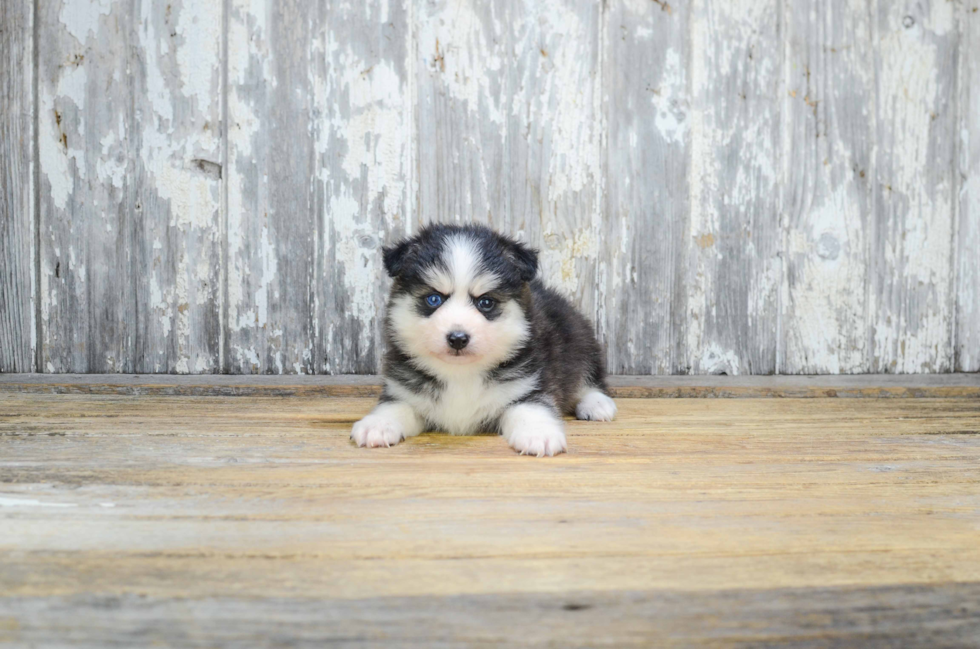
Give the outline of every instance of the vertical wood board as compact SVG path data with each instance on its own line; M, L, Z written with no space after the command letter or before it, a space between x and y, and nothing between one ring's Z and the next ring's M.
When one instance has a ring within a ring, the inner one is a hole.
M782 296L780 373L861 373L868 367L868 232L873 204L875 99L874 52L871 17L866 3L852 0L834 0L823 3L818 12L810 0L790 0L785 4L786 28L785 91L782 96L785 139L783 153L785 234L780 250L786 264Z
M605 21L603 71L603 101L608 136L605 151L605 207L601 238L597 327L604 343L610 373L670 374L685 362L678 355L687 303L682 264L688 236L691 87L689 78L690 56L688 36L690 28L690 2L660 3L641 0L611 4Z
M33 2L26 0L5 0L0 6L0 372L29 372L35 369L36 332L34 292L35 258L34 218L33 67L34 46L33 31Z
M877 92L874 212L870 233L872 261L868 329L872 353L869 370L873 372L943 372L952 370L953 290L953 249L954 145L956 93L954 66L957 41L954 3L941 0L925 2L877 2L874 16Z
M318 364L314 302L320 286L316 263L319 221L315 204L316 151L314 145L315 36L319 29L319 4L305 0L230 0L228 45L227 260L227 326L224 370L233 373L313 373Z
M980 372L980 1L963 2L959 13L958 80L958 128L953 137L957 137L958 156L957 163L958 211L956 284L955 305L955 360L953 370L961 372Z
M399 239L414 228L414 174L412 88L412 0L353 3L328 2L320 33L315 38L316 59L313 65L316 167L315 195L319 237L316 274L322 279L319 293L314 297L320 354L315 371L327 373L374 373L380 366L383 350L383 314L388 286L382 261L382 244Z
M205 372L217 370L220 331L218 277L220 273L219 240L220 65L221 5L189 1L163 5L146 0L132 4L106 0L98 2L57 2L43 5L39 25L41 41L39 68L38 142L41 186L39 251L43 370L51 372Z
M779 253L781 241L780 216L780 132L782 80L781 7L777 1L738 0L734 1L694 0L691 6L691 64L692 104L691 120L690 215L688 232L684 242L684 277L680 284L687 292L683 328L677 332L684 358L677 368L680 373L768 374L776 371L780 283L783 271Z

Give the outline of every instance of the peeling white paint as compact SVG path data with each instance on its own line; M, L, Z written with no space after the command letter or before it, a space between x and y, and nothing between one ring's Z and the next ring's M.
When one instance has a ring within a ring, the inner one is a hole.
M113 6L113 0L65 0L58 18L65 27L66 31L82 44L86 43L90 35L98 33L101 17L110 14Z
M715 343L710 343L699 350L699 357L697 364L700 373L709 374L715 374L740 375L740 362L738 357L734 351L725 349Z
M588 186L594 186L601 174L600 150L594 146L599 136L593 100L594 85L581 78L582 62L594 60L593 49L595 43L579 16L563 2L546 2L541 17L548 21L542 28L553 36L549 40L552 44L547 59L552 60L553 69L538 78L541 96L550 99L550 105L540 107L540 125L546 125L550 131L552 149L549 161L549 177L548 196L551 201L558 201L567 193L581 192Z
M655 123L658 130L666 141L679 144L685 140L688 126L686 104L687 85L685 68L682 64L680 56L675 49L668 49L665 55L664 71L658 89L652 93L651 102L656 112Z
M213 1L185 0L181 3L175 30L177 35L182 38L182 43L177 46L176 57L180 73L179 77L184 95L195 100L197 110L204 114L211 112L211 100L217 96L214 92L215 75L218 69L219 46L221 42L222 14L222 3Z
M474 0L454 0L450 6L446 6L437 20L421 20L418 25L417 46L421 57L431 74L437 75L444 90L465 105L469 110L494 123L501 124L505 115L494 85L491 80L491 73L502 70L504 63L500 53L486 37L486 27L475 9Z
M101 141L101 155L96 162L96 169L99 180L103 183L110 184L117 189L122 189L127 175L128 163L127 157L128 153L125 147L125 128L122 115L119 114L118 131L108 131Z
M268 298L277 279L278 269L278 259L275 247L271 239L268 226L264 226L261 233L259 257L263 260L259 287L254 293L254 302L257 310L254 325L258 327L264 327L269 324L268 307Z
M692 51L691 74L694 107L690 116L690 144L689 197L690 215L688 221L687 241L693 243L697 237L718 231L718 216L713 202L705 200L706 196L717 195L718 190L714 160L710 146L707 119L711 104L706 99L708 76L708 64L706 48L694 47ZM701 347L705 334L705 312L708 306L707 298L713 291L713 278L707 269L705 253L691 246L692 254L687 270L688 310L686 317L686 350L697 350ZM692 11L692 43L704 43L709 37L709 31L701 4L696 2Z
M85 178L85 150L74 145L85 137L85 101L87 82L86 68L79 66L68 66L61 69L55 92L52 94L47 85L42 86L40 101L40 111L44 121L39 138L39 153L42 172L50 184L51 196L56 207L61 210L66 209L69 197L74 191L74 175ZM70 129L69 109L78 118L75 129ZM73 167L68 166L70 159L75 161Z

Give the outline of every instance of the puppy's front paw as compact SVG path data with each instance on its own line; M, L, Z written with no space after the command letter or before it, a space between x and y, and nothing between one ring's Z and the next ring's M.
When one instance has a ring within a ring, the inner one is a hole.
M383 415L370 414L354 424L350 437L359 447L389 447L403 441L405 436L404 429L400 422Z
M612 421L615 417L617 410L615 403L609 396L598 390L591 390L583 395L576 407L575 411L577 419L581 420L604 421Z
M532 455L537 457L552 456L565 452L567 448L566 438L563 431L559 428L554 429L518 432L510 439L509 443L512 448L523 455Z
M567 445L562 422L547 407L531 404L521 404L510 409L505 415L502 422L502 431L510 446L516 451L524 455L532 455L537 457L552 456L565 452Z

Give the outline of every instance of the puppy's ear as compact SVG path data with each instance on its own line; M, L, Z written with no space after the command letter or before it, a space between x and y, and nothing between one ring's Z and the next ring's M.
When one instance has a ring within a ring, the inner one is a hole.
M511 241L509 247L509 255L517 268L522 282L530 282L536 276L538 267L538 255L537 251L522 244L517 242Z
M409 257L409 253L412 247L413 240L405 240L393 246L383 248L383 262L387 272L390 277L394 278L400 275L404 269Z

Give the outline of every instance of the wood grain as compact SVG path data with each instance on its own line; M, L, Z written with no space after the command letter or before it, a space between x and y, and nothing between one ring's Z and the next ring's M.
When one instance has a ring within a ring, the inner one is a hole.
M313 134L315 129L314 102L324 66L316 49L321 28L319 3L297 0L287 2L232 0L229 5L227 115L228 126L227 229L227 291L224 371L234 373L313 373L318 365L315 300L319 295L317 246L321 239L321 220L316 211L317 156Z
M625 2L609 4L604 36L603 79L608 138L605 157L606 197L599 279L599 305L596 324L599 336L606 346L608 370L614 373L671 374L687 370L683 349L688 299L683 266L689 238L689 192L691 87L689 77L690 3Z
M124 317L136 320L133 371L164 373L211 373L220 371L222 254L221 183L223 172L222 95L223 4L190 0L139 3L129 65L137 71L132 91L132 138L138 145L128 152L111 135L103 139L103 165L125 164L127 154L136 154L134 191L123 214L131 222L132 238L129 251L136 304L127 307Z
M957 253L955 310L955 371L980 372L980 264L978 260L980 248L980 3L962 3L958 12L959 40L957 65L958 75L958 154L956 163L958 171L957 229L954 243Z
M388 287L382 261L381 245L394 241L412 229L415 221L412 86L412 0L350 3L327 2L321 34L316 41L319 86L315 94L318 217L320 221L317 276L322 279L320 293L314 296L320 352L314 370L326 374L371 373L380 367L383 350L383 313Z
M852 373L864 371L870 365L868 299L869 264L868 257L873 185L874 110L867 110L875 101L873 32L867 7L844 0L822 3L820 11L811 11L809 3L802 1L787 2L785 81L788 86L782 98L787 137L783 143L783 171L788 179L783 198L787 221L782 253L786 266L783 281L784 304L781 319L779 372L788 373Z
M533 623L532 641L568 637L571 646L589 645L612 621L626 640L712 638L722 646L758 645L825 646L831 641L890 638L900 646L969 646L978 633L980 558L975 542L980 502L980 401L975 399L857 400L833 399L619 400L621 417L614 424L568 421L570 453L546 461L514 455L498 436L455 437L429 433L387 450L357 449L347 439L351 423L370 409L371 399L329 399L0 394L0 593L0 639L15 644L34 639L85 646L139 632L168 644L233 645L236 627L301 645L326 636L353 647L384 639L365 631L366 619L376 620L390 643L430 637L449 643L503 641ZM488 623L508 628L488 637ZM520 619L504 625L505 610Z
M36 339L34 302L35 250L34 217L34 185L33 104L34 72L33 3L26 0L11 0L0 5L0 308L0 372L28 372L34 370Z
M608 379L611 395L622 398L974 398L980 398L980 374L892 375L748 376L612 376ZM44 394L162 395L167 396L293 396L316 397L377 397L381 393L382 379L375 375L300 376L209 375L205 376L149 375L74 375L0 374L0 392L22 392Z
M136 39L137 9L132 3L106 2L95 8L64 2L39 3L37 32L39 41L38 77L39 227L40 232L38 296L41 309L41 357L38 369L49 372L135 371L137 342L136 247L138 138L131 108L142 76L129 55Z
M954 138L950 135L955 128L955 57L957 41L954 3L943 1L878 3L872 19L877 41L875 60L877 86L875 208L870 240L872 244L871 299L872 372L914 372L947 371L953 367L951 326L953 249Z
M246 601L229 597L194 600L128 595L98 595L0 600L8 629L0 628L0 641L34 643L38 646L60 646L64 638L71 638L71 647L100 649L113 644L195 647L265 647L282 643L287 637L292 647L385 647L397 642L430 647L590 647L712 646L727 647L789 646L804 649L854 645L871 649L896 647L973 648L980 637L980 624L976 608L980 585L970 584L918 585L866 588L842 587L707 592L677 591L586 592L406 597L320 601L300 597ZM197 612L192 624L187 620L188 610Z
M683 337L684 360L678 373L770 374L776 371L776 359L780 279L783 271L780 258L780 170L781 44L780 3L773 1L740 0L736 1L695 0L691 5L691 83L692 87L690 197L690 221L685 242L685 265L682 283L686 290L687 308L678 335Z

